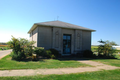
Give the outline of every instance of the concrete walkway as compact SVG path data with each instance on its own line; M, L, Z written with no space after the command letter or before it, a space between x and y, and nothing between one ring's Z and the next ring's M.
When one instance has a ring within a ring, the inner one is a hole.
M11 53L12 49L8 50L4 50L0 51L0 59Z
M86 60L82 61L78 61L80 62L94 66L96 67L86 67L72 68L66 68L52 69L30 69L16 70L1 70L0 72L0 76L28 76L40 74L42 75L55 74L67 74L74 73L89 72L93 71L106 70L111 70L120 68L118 67L107 65L100 63L92 61Z

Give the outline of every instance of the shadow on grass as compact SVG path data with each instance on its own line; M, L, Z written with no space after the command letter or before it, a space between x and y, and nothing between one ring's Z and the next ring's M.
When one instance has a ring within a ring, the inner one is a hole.
M45 59L47 58L39 58L35 59L29 58L25 58L27 59L17 60L19 62L31 62L29 61L36 62L45 62ZM16 61L16 60L15 59L15 61Z
M75 57L71 56L63 56L65 57L61 57L56 60L58 60L62 61L69 60L74 60L78 61L79 59L79 61L88 60L106 60L104 59L108 60L111 59L116 60L120 60L120 59L115 58L111 57L99 57L89 58L81 57L73 56Z
M107 57L102 57L88 58L83 57L71 56L61 56L55 59L56 60L63 61L67 61L72 60L77 61L90 60L106 60L104 59L108 60L111 59L116 60L120 60L120 59ZM38 59L33 59L30 57L27 58L22 60L19 60L19 62L31 62L29 61L38 62L40 61L41 62L47 62L44 60L46 60L51 58L41 57L36 58Z

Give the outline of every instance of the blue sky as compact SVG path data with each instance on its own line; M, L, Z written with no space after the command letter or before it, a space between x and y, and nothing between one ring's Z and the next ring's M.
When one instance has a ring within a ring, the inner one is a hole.
M0 0L0 42L6 42L10 40L12 35L17 38L20 37L29 39L29 34L27 34L28 30L31 28L34 23L39 22L52 21L57 20L57 16L59 16L58 20L74 24L92 29L96 30L96 32L93 32L92 35L92 45L96 45L100 43L96 42L100 40L100 39L105 40L114 41L118 44L120 45L120 4L120 0Z

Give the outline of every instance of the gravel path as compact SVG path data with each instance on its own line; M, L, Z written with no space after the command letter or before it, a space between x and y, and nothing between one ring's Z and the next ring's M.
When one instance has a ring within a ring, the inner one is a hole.
M118 67L107 65L100 63L92 61L86 60L82 60L84 61L80 60L79 62L87 64L94 66L96 67L86 67L72 68L66 68L52 69L30 69L16 70L0 70L0 76L28 76L40 74L42 75L55 74L67 74L74 73L89 72L93 71L106 70L111 70L120 68Z

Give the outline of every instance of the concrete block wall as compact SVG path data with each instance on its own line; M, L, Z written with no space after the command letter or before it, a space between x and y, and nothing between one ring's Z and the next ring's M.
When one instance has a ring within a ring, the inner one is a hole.
M82 49L82 30L74 30L75 38L74 37L75 40L74 45L75 43L74 51L75 55L76 53L80 53L80 52Z
M81 50L91 50L91 32L89 31L83 31L82 34L82 47L83 49Z
M38 27L38 47L44 47L44 49L48 49L52 48L52 28L51 27L39 26Z
M52 48L56 49L57 50L61 53L61 37L62 39L61 32L61 28L52 27Z
M38 37L38 28L34 29L30 34L30 41L34 41L37 42L33 45L36 47L37 47Z
M30 40L33 40L37 42L34 44L36 47L45 47L43 48L48 49L53 48L57 50L62 54L63 52L63 35L66 34L70 34L71 36L71 54L75 54L78 53L83 50L91 50L91 32L89 31L80 30L68 29L62 28L42 26L37 26L37 28L33 30L30 34Z

